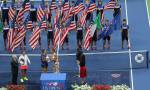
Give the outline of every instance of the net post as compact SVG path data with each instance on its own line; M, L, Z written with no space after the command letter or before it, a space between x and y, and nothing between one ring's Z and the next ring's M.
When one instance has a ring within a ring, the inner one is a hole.
M146 54L146 58L147 60L146 59L147 65L147 70L149 67L149 51L147 51Z

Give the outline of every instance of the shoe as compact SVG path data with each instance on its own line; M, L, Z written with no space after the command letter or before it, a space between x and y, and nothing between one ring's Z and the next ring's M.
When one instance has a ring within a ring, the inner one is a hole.
M25 81L21 78L20 81L22 83Z
M26 77L24 77L24 80L28 81L28 78Z

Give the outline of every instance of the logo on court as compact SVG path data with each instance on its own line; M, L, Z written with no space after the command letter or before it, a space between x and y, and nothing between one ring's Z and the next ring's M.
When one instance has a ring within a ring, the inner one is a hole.
M142 63L144 60L144 56L141 54L137 54L135 57L135 61L138 63Z

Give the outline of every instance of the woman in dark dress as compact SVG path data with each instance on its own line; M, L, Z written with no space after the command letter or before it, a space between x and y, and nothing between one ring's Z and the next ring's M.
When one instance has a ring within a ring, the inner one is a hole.
M18 56L14 55L12 57L11 65L12 79L12 84L16 84L15 85L17 84L18 70L19 65L18 62L17 57Z
M85 80L87 76L87 72L85 64L86 64L85 59L85 55L82 53L79 58L80 72L81 84L84 84L85 82Z

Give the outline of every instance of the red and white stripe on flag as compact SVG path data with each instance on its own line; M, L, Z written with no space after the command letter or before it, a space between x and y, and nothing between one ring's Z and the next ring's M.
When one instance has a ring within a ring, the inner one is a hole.
M53 1L51 3L51 7L50 8L51 10L55 10L57 8L56 3L57 2Z
M44 11L40 5L37 12L37 17L38 21L41 21L45 13L44 12Z
M21 24L23 22L24 14L24 10L25 9L21 8L18 13L16 20L17 24Z
M33 50L34 49L35 49L38 43L38 42L40 35L40 28L38 27L33 30L35 31L33 31L31 36L29 40L29 44Z
M30 5L31 7L30 2L28 2L25 4L25 8L24 12L26 12L30 11Z
M63 12L65 12L69 10L69 2L65 2L63 8Z
M28 21L27 25L27 29L32 29L33 28L33 24L32 21Z
M59 43L59 39L60 37L59 33L60 31L55 24L55 28L54 39L54 49L56 49Z
M13 21L11 20L13 20L15 16L15 12L11 6L9 9L8 16L9 16L9 20Z
M50 16L50 10L48 6L45 10L46 18L48 20Z
M60 41L60 45L63 45L64 41L66 37L69 32L70 31L76 28L76 25L74 21L72 21L68 27L63 29L62 32L62 36Z
M83 3L80 3L78 6L74 7L74 11L76 15L77 14L82 10L84 9L84 7Z
M42 21L41 28L43 28L43 29L47 28L47 24L46 21Z
M19 29L17 35L16 33L16 38L15 36L13 43L14 41L14 44L12 48L12 53L14 50L14 49L18 47L23 41L25 37L26 33L25 27L23 26L22 25Z
M61 47L64 43L66 37L69 32L69 29L68 28L64 28L63 30L62 28L62 34L61 37L62 35L60 42Z
M83 47L87 50L91 49L90 48L91 38L92 38L90 32L91 32L90 29L91 26L89 26L86 31L86 34L84 39L84 43Z
M94 3L90 4L90 5L87 12L94 12L92 11L96 10L96 3Z
M57 24L59 16L60 16L60 14L59 10L56 10L56 14L54 18L54 26Z
M76 25L74 21L72 21L69 26L68 29L70 31L76 28Z
M85 22L86 24L86 19L87 13L86 8L82 13L81 17L80 18L79 23L82 25L80 26L84 26Z
M117 1L110 1L105 5L104 6L104 10L113 9L115 8L116 2Z
M12 51L12 48L14 44L14 39L16 35L17 31L16 33L17 30L13 30L11 27L10 29L7 36L7 41L8 39L7 44L7 49Z

